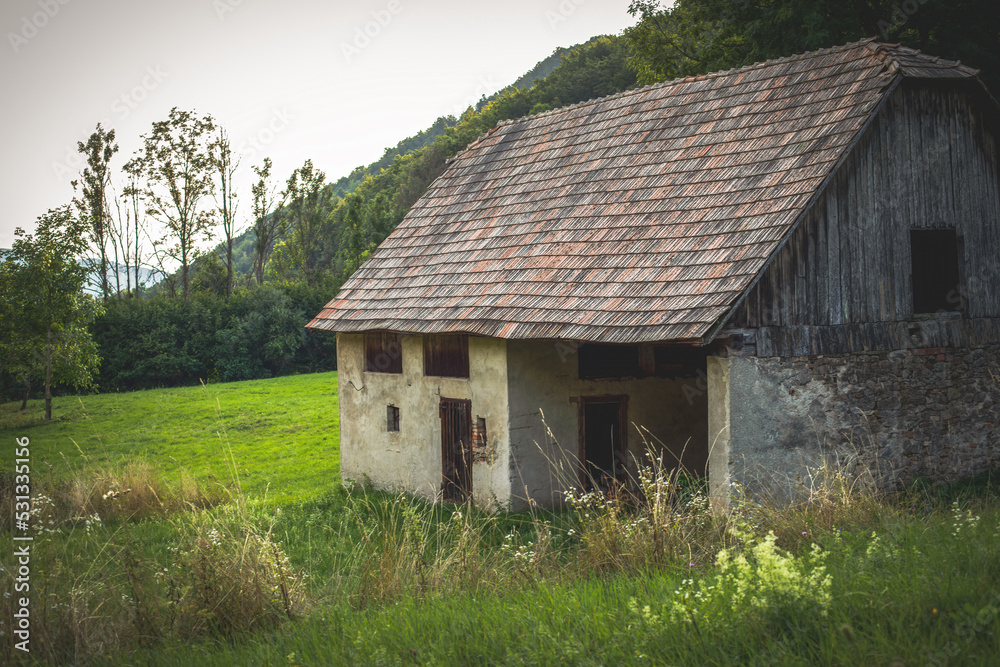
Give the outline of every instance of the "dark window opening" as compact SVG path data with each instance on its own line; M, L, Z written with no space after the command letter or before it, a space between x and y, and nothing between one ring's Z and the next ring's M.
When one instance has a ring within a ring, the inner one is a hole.
M675 378L682 378L701 377L706 373L708 352L706 348L686 347L666 345L657 345L653 349L655 372L656 377Z
M639 345L627 345L597 344L587 343L580 346L578 352L578 370L580 379L620 378L631 377L639 377L641 373L639 349Z
M469 366L468 337L462 333L452 335L430 335L424 337L424 372L425 376L469 378Z
M402 373L402 355L401 338L399 334L391 333L364 333L365 355L365 371L384 373Z
M387 408L387 432L399 432L400 428L400 412L398 406L388 405Z
M941 230L910 230L911 250L911 267L913 308L914 314L925 314L943 311L956 311L961 309L961 298L959 264L959 242L955 229Z
M696 377L705 372L708 353L706 348L671 345L641 345L581 344L578 353L578 370L580 379L602 379L651 377L680 378Z

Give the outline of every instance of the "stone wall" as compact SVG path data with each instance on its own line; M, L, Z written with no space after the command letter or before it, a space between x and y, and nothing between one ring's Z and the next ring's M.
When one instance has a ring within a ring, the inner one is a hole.
M814 481L809 473L827 462L871 472L885 487L898 487L921 477L933 481L950 481L1000 466L1000 345L969 349L932 348L788 358L735 357L719 361L718 380L710 389L710 401L728 399L728 409L709 426L719 431L728 430L725 455L715 459L726 468L712 473L716 497L730 481L739 481L751 490L768 495L805 487Z

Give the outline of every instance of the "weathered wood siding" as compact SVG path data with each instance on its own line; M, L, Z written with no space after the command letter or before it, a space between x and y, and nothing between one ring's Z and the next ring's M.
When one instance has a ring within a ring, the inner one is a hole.
M912 321L910 228L955 228L960 241L961 292L965 318L1000 318L1000 195L995 117L985 113L984 96L969 88L903 83L895 91L803 221L728 323L739 328L770 328L759 332L772 339L787 327L787 337L847 336L846 344L810 345L819 352L868 348L868 344L855 346L848 341L878 334L859 330L858 324ZM961 327L966 338L973 332L996 332L996 326ZM897 338L893 335L883 341L868 341L877 347Z

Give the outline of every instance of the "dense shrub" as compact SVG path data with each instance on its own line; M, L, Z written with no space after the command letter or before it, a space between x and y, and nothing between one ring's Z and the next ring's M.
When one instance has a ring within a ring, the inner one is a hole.
M336 290L331 286L311 288L300 284L268 283L262 286L238 291L229 299L210 294L199 294L186 301L162 297L147 299L112 299L107 302L105 314L94 323L92 328L102 361L98 382L101 391L127 390L193 384L201 380L227 381L264 378L292 373L328 371L336 368L335 339L333 335L307 332L304 327Z

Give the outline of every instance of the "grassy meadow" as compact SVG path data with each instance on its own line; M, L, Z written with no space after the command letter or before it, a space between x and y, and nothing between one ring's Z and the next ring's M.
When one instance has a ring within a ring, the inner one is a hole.
M278 503L302 500L339 486L339 419L336 372L190 387L56 398L52 422L44 423L41 401L30 403L27 412L19 412L20 403L0 404L0 435L6 443L16 437L29 436L32 444L32 466L35 471L51 471L57 477L88 469L112 467L126 461L147 460L167 479L177 480L184 471L206 482L211 479L231 485L234 461L243 490L250 496ZM11 469L12 448L4 448L2 460L7 471Z
M782 508L743 498L725 515L711 513L702 487L654 464L644 468L634 492L613 497L578 493L558 512L491 513L466 505L433 505L409 497L340 486L335 373L199 387L56 399L53 423L43 423L34 404L23 415L16 404L0 406L0 435L5 443L0 495L13 502L13 438L29 436L32 462L31 654L13 649L13 595L0 598L0 662L102 665L642 665L683 664L900 665L993 664L1000 651L1000 478L987 476L945 487L920 485L889 497L839 470L816 471L822 482L804 503ZM6 593L14 587L11 521L5 517L0 536Z

